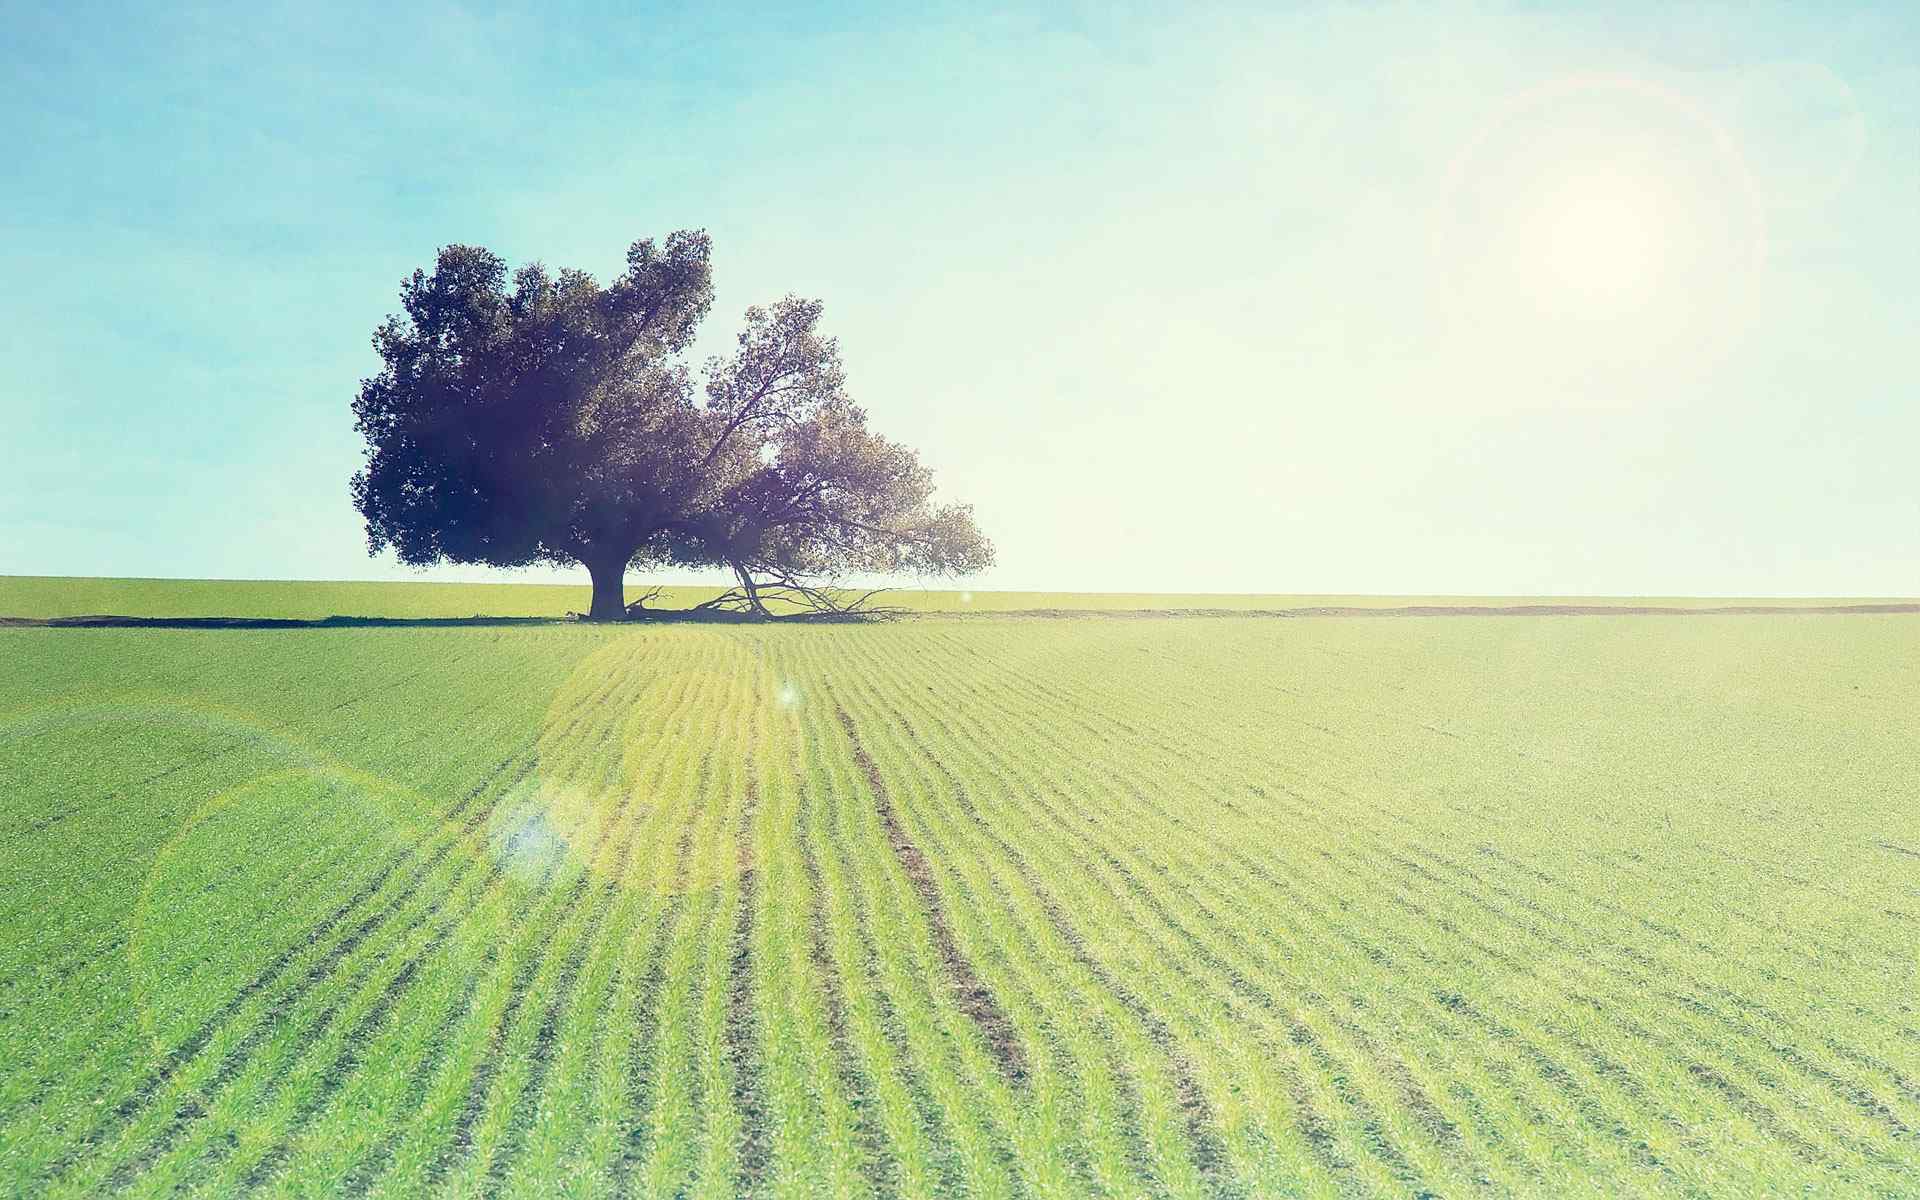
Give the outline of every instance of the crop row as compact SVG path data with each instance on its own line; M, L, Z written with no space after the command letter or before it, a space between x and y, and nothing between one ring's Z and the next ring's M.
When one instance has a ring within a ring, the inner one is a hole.
M951 622L853 628L177 633L33 631L58 703L18 683L0 735L8 937L0 946L0 1033L24 1049L0 1068L0 1183L21 1194L956 1195L1007 1197L1727 1194L1800 1190L1899 1195L1920 1175L1920 1018L1911 1007L1913 871L1895 854L1864 878L1832 867L1892 843L1905 694L1883 663L1885 626L1822 618L1832 632L1609 619L1547 635L1527 622ZM1783 857L1772 821L1799 822L1802 856ZM1824 677L1863 681L1845 698L1811 686Z

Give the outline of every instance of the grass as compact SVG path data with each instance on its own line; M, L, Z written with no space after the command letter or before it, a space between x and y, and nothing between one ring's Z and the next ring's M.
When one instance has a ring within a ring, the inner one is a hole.
M1920 797L1916 617L1892 615L1384 620L913 621L861 627L525 626L231 630L17 628L0 637L0 1193L25 1195L1186 1196L1911 1195L1920 1190ZM265 599L237 585L190 601L231 615ZM408 602L486 611L480 595ZM153 607L189 603L143 584Z
M161 618L220 617L321 620L331 616L412 619L453 619L480 616L515 618L557 618L589 608L590 594L586 584L261 581L0 576L0 616L36 619L102 614ZM1424 597L1187 593L1052 593L1009 591L967 591L903 587L885 594L884 603L918 612L1001 613L1041 610L1094 611L1181 610L1190 609L1267 610L1317 606L1389 607L1409 604L1554 603L1554 597ZM666 585L654 607L687 607L718 595L718 587ZM1695 607L1750 601L1689 598L1616 598L1582 603L1652 604ZM649 584L638 576L628 581L627 599L636 601ZM1824 603L1868 603L1830 599Z

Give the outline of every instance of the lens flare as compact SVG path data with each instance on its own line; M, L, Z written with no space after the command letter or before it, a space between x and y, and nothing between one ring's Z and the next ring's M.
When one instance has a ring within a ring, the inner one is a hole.
M1646 386L1728 353L1746 328L1766 256L1766 220L1751 172L1730 132L1707 108L1674 89L1631 77L1590 76L1568 79L1518 95L1487 120L1451 162L1434 216L1431 245L1441 289L1435 313L1444 331L1435 351L1447 372L1475 380L1493 403L1562 404L1581 397L1609 405L1656 392Z
M554 696L539 736L530 807L497 830L491 844L497 857L514 873L578 866L623 886L664 894L712 887L740 871L738 854L702 851L694 834L710 825L715 811L742 804L752 786L754 745L761 725L799 706L802 692L792 681L776 682L747 642L725 638L698 640L650 631L617 637L583 659Z

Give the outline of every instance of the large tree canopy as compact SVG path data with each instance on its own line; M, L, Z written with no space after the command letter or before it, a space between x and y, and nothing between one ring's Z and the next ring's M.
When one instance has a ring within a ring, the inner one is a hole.
M635 561L728 567L741 584L726 600L761 613L770 594L811 607L834 603L825 586L850 573L960 574L986 567L993 553L965 506L933 504L931 476L912 451L868 431L864 411L847 398L836 344L819 332L820 304L791 297L748 312L733 355L707 363L701 388L681 357L711 303L710 242L704 233L683 232L630 247L626 272L605 287L583 272L526 265L510 277L502 258L480 247L446 246L431 273L417 270L402 286L403 316L389 317L374 333L384 369L363 382L353 407L368 459L351 484L374 554L390 546L409 565L447 561L501 566L580 562L593 577L592 617L624 616L624 573Z

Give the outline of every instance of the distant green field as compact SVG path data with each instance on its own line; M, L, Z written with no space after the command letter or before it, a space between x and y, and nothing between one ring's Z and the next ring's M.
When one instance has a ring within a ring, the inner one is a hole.
M214 616L316 620L332 616L410 618L557 617L589 607L589 590L585 584L173 580L0 576L0 617L45 618L97 614L170 618ZM1103 611L1201 609L1267 610L1319 606L1390 607L1413 604L1531 604L1556 602L1552 597L1424 597L1176 593L1058 593L900 588L885 595L885 603L924 612L1003 612L1054 609ZM660 607L686 607L714 596L718 587L668 587L654 604ZM1721 599L1582 599L1581 603L1652 604L1693 607L1747 602ZM649 585L636 578L628 584L628 600L636 600Z
M918 621L872 626L0 629L0 1195L1175 1196L1916 1196L1920 1173L1920 616ZM3 580L0 611L261 615L526 613L580 605L579 589Z

